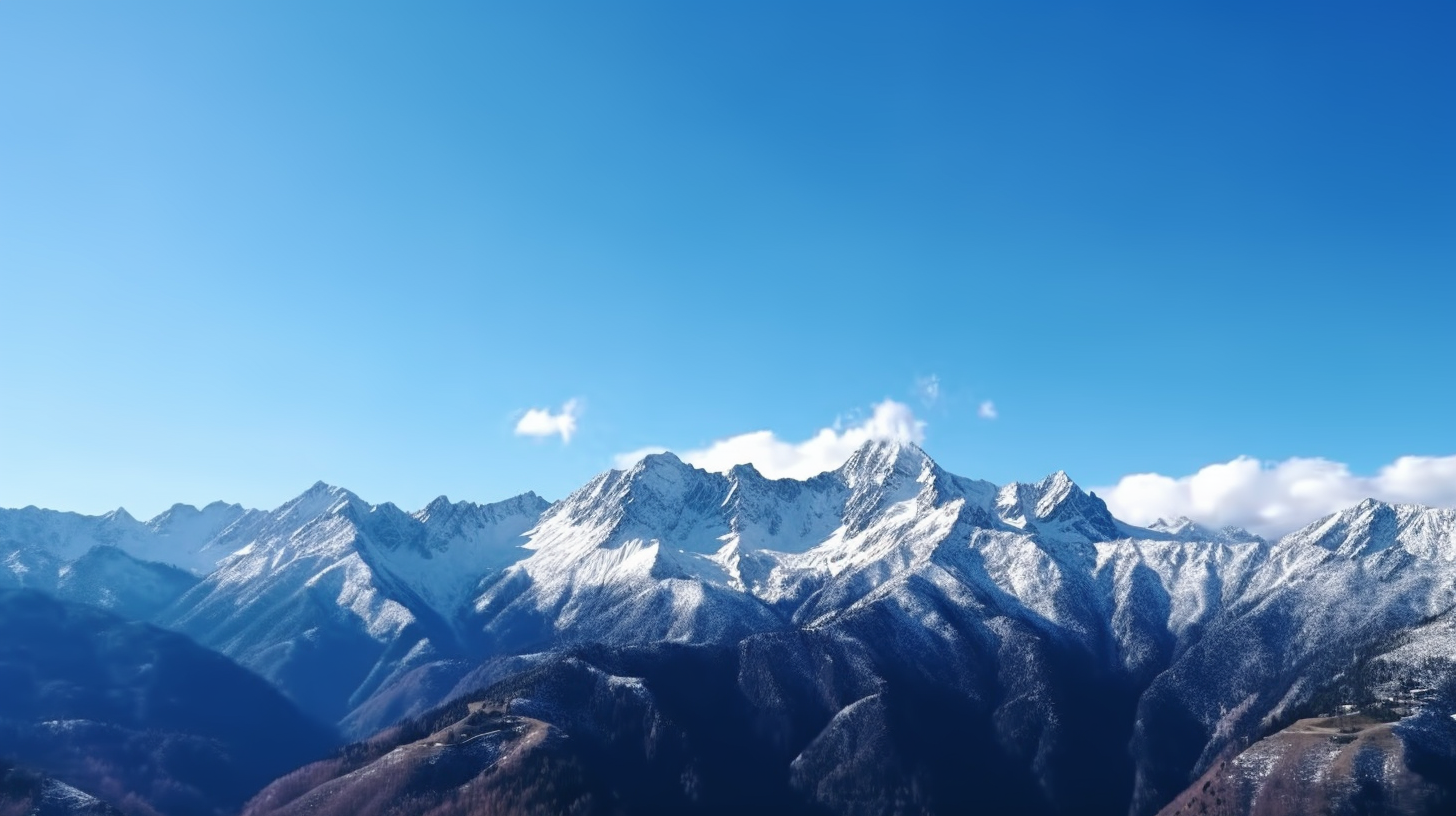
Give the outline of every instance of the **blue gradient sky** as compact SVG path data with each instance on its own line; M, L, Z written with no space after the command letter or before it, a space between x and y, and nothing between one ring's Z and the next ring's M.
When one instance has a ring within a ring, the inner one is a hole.
M1456 387L1456 8L1448 3L843 4L839 3L87 3L0 2L0 504L154 513L174 501L275 505L321 478L411 508L439 494L487 501L529 488L556 498L628 451L655 445L686 449L761 428L794 442L895 398L926 422L925 448L950 470L1002 482L1063 468L1085 485L1140 471L1182 474L1235 457L1323 456L1368 473L1402 454L1456 454ZM556 408L572 397L583 407L570 445L511 433L525 408ZM916 379L937 376L941 399L919 400ZM976 416L989 398L1000 417Z

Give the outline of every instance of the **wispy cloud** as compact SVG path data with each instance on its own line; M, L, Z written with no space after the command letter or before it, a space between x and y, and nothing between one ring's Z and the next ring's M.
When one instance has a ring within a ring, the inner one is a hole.
M515 435L539 438L559 436L564 444L568 444L576 431L581 408L580 400L570 398L562 406L559 412L554 413L548 408L530 408L519 419L514 430Z
M1148 524L1159 518L1188 517L1208 525L1238 525L1267 537L1276 537L1369 497L1390 502L1456 507L1456 457L1404 456L1385 466L1372 476L1353 475L1348 465L1320 458L1292 458L1277 462L1261 462L1248 456L1207 466L1190 475L1171 477L1153 472L1124 476L1116 485L1095 489L1116 516L1136 524Z
M755 431L718 440L703 448L679 453L682 460L710 471L725 471L738 464L750 463L769 478L807 478L842 465L859 446L869 440L888 440L918 443L924 442L926 424L915 417L913 410L905 404L889 399L875 405L869 417L857 422L837 423L818 431L806 440L795 442L783 440L770 430ZM630 467L647 454L661 452L663 448L645 448L616 456L615 461L618 468Z
M994 420L998 418L999 414L994 402L990 400L986 400L981 402L976 413L980 418L988 420Z
M936 374L917 378L915 382L915 392L922 404L927 407L935 406L940 400L942 391L940 378Z

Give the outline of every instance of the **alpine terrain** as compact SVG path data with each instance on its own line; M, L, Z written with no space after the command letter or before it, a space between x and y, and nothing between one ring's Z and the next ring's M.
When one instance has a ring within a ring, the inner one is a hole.
M529 492L491 505L439 499L413 513L320 483L272 512L216 503L200 510L180 505L145 523L120 510L98 518L31 508L0 511L0 585L19 588L4 599L52 617L82 601L149 634L170 629L283 696L255 710L299 730L297 710L353 741L327 756L298 756L246 804L230 790L207 806L250 814L651 813L1010 813L1151 815L1158 813L1452 813L1456 802L1456 511L1364 501L1271 543L1238 528L1209 529L1183 518L1129 526L1064 474L1000 486L947 473L915 445L872 441L837 469L806 480L768 479L746 464L715 474L661 453L599 476L553 504ZM85 807L194 812L136 787L125 803L36 742L6 743L30 802L50 783L74 787ZM146 666L117 669L91 659L78 677L148 676Z

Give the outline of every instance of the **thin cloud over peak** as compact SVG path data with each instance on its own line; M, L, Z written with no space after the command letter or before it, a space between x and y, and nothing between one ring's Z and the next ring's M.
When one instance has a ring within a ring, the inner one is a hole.
M936 405L939 401L942 393L941 382L939 376L935 374L917 378L915 382L915 392L924 406L929 407Z
M840 420L800 442L785 441L771 430L755 431L720 439L703 448L679 453L681 459L702 469L723 472L738 464L751 464L768 478L807 478L841 466L856 449L867 441L878 440L924 443L926 425L907 404L887 399L874 406L870 415L860 421L847 424ZM664 451L662 447L650 447L618 455L614 461L618 468L629 468L645 455Z

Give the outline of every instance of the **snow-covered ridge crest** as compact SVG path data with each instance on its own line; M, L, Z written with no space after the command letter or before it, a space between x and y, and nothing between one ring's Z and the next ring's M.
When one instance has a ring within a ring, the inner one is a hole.
M200 576L211 572L220 560L232 552L217 543L231 531L245 529L264 514L237 505L214 502L201 509L182 504L175 505L149 521L139 522L122 508L99 516L91 516L30 507L12 510L0 508L0 548L11 554L23 550L42 552L62 561L71 561L98 546L115 547L138 559L176 566Z
M723 615L748 629L827 619L894 590L895 583L938 564L969 576L986 572L987 593L1006 592L1059 626L1079 616L1078 633L1096 629L1089 619L1122 607L1120 583L1155 576L1166 605L1157 615L1176 639L1234 601L1265 562L1270 545L1239 527L1213 530L1184 518L1138 527L1115 519L1099 496L1084 491L1063 471L1036 482L998 486L949 474L914 444L877 441L864 444L841 467L807 479L767 479L749 464L714 473L689 465L671 453L649 455L627 469L606 471L548 510L527 536L530 556L507 568L472 603L476 624L489 632L535 626L540 638L653 640L670 633L688 640L707 640L732 628ZM1119 576L1112 587L1097 589L1098 575Z
M301 703L341 717L343 703L413 662L456 650L454 620L484 579L523 557L523 533L534 526L549 504L532 492L487 505L438 499L410 514L389 503L373 505L342 488L319 482L273 511L247 510L218 502L200 509L178 504L145 524L120 511L96 517L39 510L0 510L0 585L26 586L111 607L137 610L140 616L185 633L269 678ZM186 566L194 577L164 571L151 561Z
M1084 544L1118 539L1126 528L1114 519L1102 500L1081 490L1064 471L1058 471L1036 483L1011 483L1000 489L996 495L995 508L1000 521L1006 525L1047 539Z
M449 619L481 582L516 566L539 584L594 584L674 578L701 580L748 593L773 582L781 588L814 573L835 574L835 565L864 562L867 554L844 549L885 518L924 514L958 499L963 523L974 528L1028 534L1042 546L1079 546L1121 540L1239 543L1260 540L1239 527L1214 531L1186 518L1159 520L1143 529L1116 520L1098 496L1084 492L1061 470L1037 482L998 486L949 474L912 442L871 441L858 448L841 467L808 479L768 479L748 464L718 474L690 466L671 453L648 455L629 469L605 471L553 507L531 492L489 506L440 498L410 514L389 503L371 505L345 489L320 482L270 513L217 502L200 509L178 504L144 523L119 510L97 518L30 508L0 512L0 544L14 544L5 555L13 577L57 568L96 546L115 546L139 559L177 565L206 576L220 563L219 580L256 580L299 557L356 554L372 571L387 573L396 590ZM1392 548L1425 558L1456 558L1451 532L1456 512L1368 501L1286 536L1285 546L1303 542L1350 557ZM230 566L238 559L253 565L245 570ZM625 548L614 557L600 553Z
M1391 504L1373 499L1367 499L1354 506L1322 518L1282 538L1279 543L1280 548L1307 546L1319 547L1349 558L1370 556L1394 549L1422 559L1449 562L1456 561L1456 510L1409 504Z
M430 660L458 653L456 621L462 607L484 579L522 557L523 533L535 525L548 503L531 492L492 504L454 503L442 497L411 514L390 503L370 504L347 490L320 482L227 540L234 553L159 616L159 622L219 650L272 680L302 704L340 718L389 678Z
M469 591L482 578L522 557L523 533L532 527L549 504L532 492L492 504L454 503L442 496L412 514L390 503L371 505L347 490L320 482L250 526L246 539L233 533L230 543L243 543L205 582L214 585L251 583L298 566L319 574L350 558L360 561L362 580L373 582L377 572L389 583L393 594L403 594L411 607L421 601L431 613L447 619L453 616Z
M891 505L923 497L933 505L972 495L977 506L987 507L995 486L950 476L933 463L917 446L909 443L873 442L863 445L841 468L804 480L766 478L750 465L740 465L722 474L690 466L671 453L647 455L629 469L604 472L545 513L537 527L529 532L527 548L537 553L521 565L529 569L593 549L614 549L631 543L659 545L683 555L714 557L728 549L740 554L754 552L799 553L829 541L840 528L855 530Z
M996 515L997 486L949 474L914 444L877 441L863 444L841 467L805 480L768 479L746 464L718 474L688 465L672 454L649 455L628 469L605 472L550 509L528 534L531 556L510 568L472 604L487 632L520 615L534 616L557 637L600 638L616 626L615 609L645 607L660 609L665 617L640 632L644 640L670 630L699 641L717 626L695 632L689 620L710 614L689 601L675 582L692 581L705 604L732 606L755 627L786 625L800 604L838 576L854 573L850 595L835 594L845 602L930 556L950 539L969 547L972 529L989 529L1037 537L1059 547L1064 540L1086 543L1089 516L1116 533L1118 529L1098 500L1083 493L1064 476L1016 489L1027 496L1029 522L1008 523Z

